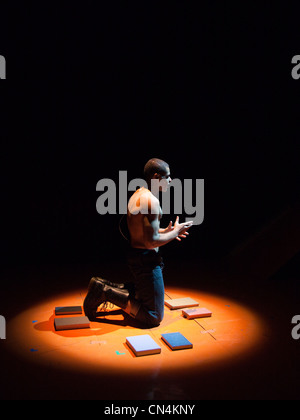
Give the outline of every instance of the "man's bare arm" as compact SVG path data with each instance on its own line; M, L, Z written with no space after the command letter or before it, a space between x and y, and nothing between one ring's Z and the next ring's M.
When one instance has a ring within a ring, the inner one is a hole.
M145 246L149 249L151 249L163 246L175 239L178 239L186 237L188 228L189 230L193 223L194 222L179 223L179 217L177 217L176 221L173 227L170 224L163 234L160 229L159 215L158 209L152 207L152 212L144 217L144 227L143 225L144 233L144 240ZM153 207L153 201L152 204ZM157 206L157 204L154 205Z

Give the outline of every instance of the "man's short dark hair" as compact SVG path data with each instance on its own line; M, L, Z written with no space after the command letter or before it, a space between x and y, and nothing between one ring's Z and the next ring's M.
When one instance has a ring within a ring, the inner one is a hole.
M152 179L155 173L162 175L166 175L168 171L169 167L169 165L164 161L160 159L156 158L151 158L147 163L144 168L144 177L148 185L150 185Z

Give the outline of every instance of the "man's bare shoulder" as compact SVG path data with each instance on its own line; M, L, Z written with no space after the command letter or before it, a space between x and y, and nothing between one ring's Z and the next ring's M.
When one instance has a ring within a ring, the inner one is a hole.
M128 208L129 212L134 215L139 214L155 214L159 213L160 205L159 201L150 191L146 189L138 190L132 195L129 201Z

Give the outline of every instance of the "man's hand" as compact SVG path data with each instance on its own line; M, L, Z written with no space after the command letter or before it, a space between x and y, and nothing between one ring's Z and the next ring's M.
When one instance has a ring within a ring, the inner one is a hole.
M173 224L171 220L167 228L164 229L162 228L159 229L159 233L163 233L164 234L169 232L173 230L174 228L173 229Z
M177 216L173 229L178 232L178 236L175 238L179 241L181 241L181 238L186 238L188 234L189 236L188 230L192 227L193 223L193 221L182 223L180 225L179 220L179 216Z
M144 242L148 250L149 249L153 249L165 245L171 241L175 239L181 242L181 238L186 238L189 230L193 224L193 221L188 222L179 224L179 217L177 216L176 220L173 226L171 221L166 229L160 229L159 225L159 221L158 212L154 214L149 214L144 218L144 222L143 226L144 230Z
M180 224L179 221L179 216L177 216L174 226L173 225L172 221L171 220L167 228L163 229L159 229L159 233L163 233L164 234L176 230L174 231L178 231L178 236L175 238L179 241L181 241L181 238L186 238L189 234L187 230L193 225L193 221Z

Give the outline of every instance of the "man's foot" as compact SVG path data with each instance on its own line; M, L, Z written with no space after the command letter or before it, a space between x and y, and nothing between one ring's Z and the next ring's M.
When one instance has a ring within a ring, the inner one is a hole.
M91 320L96 319L97 310L100 305L106 302L110 302L122 308L123 309L127 307L129 296L128 290L112 286L115 284L103 279L98 277L93 277L90 282L88 288L88 292L84 302L83 308L86 316Z
M97 281L99 281L111 287L122 289L125 289L125 284L121 283L120 284L118 283L114 283L104 279L100 277L93 277L92 280L95 279Z
M104 283L101 278L97 278L93 277L90 282L88 288L88 292L85 298L83 306L84 312L87 317L91 320L95 319L96 317L97 309L100 304L102 302Z

